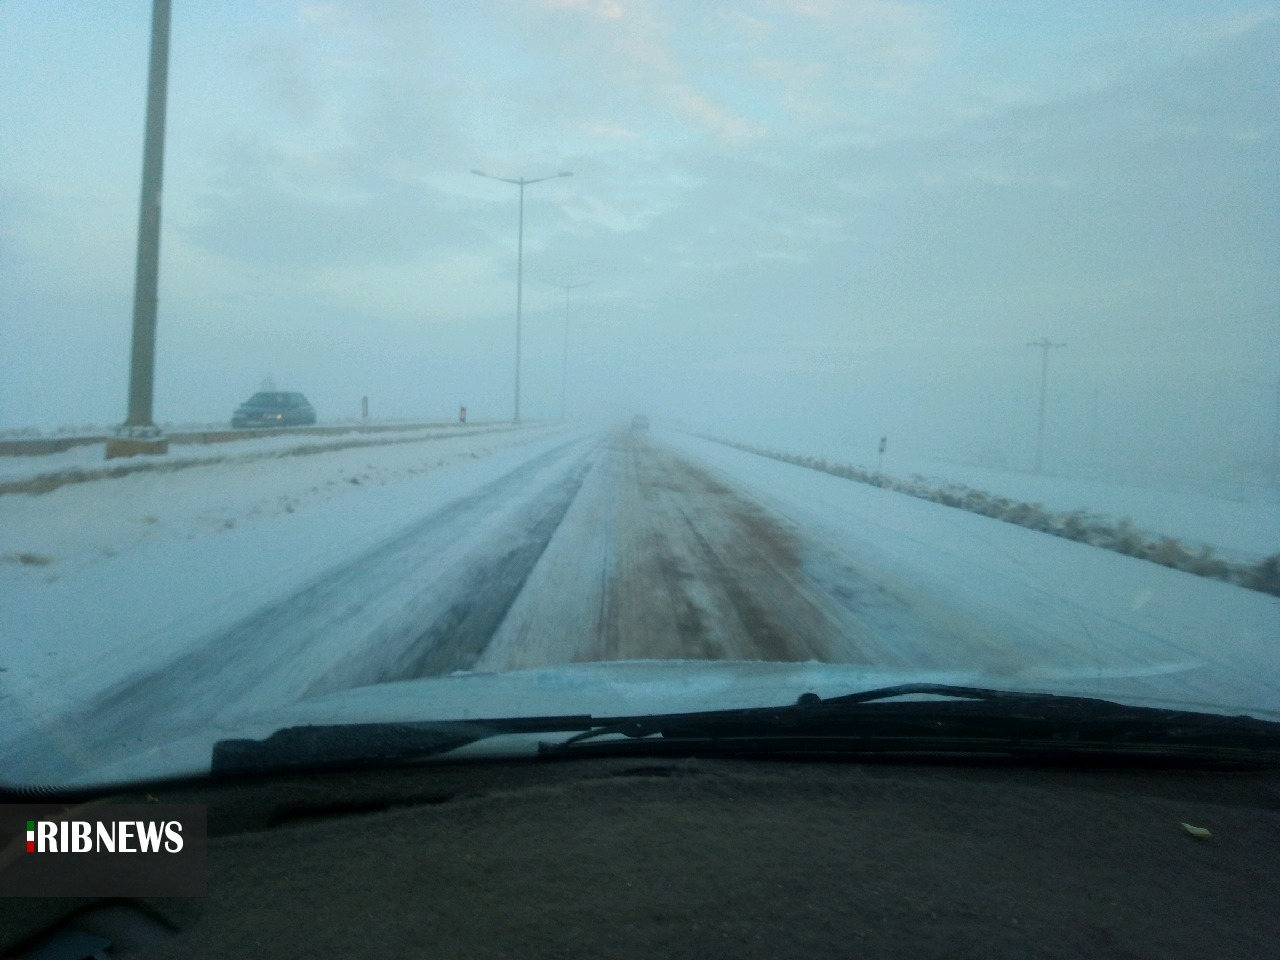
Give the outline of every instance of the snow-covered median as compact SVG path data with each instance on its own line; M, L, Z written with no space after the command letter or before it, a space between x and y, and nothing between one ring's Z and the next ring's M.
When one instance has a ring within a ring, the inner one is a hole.
M534 426L518 428L502 427L453 428L317 437L291 435L177 448L170 455L104 463L101 444L69 450L56 455L0 459L0 576L22 575L52 581L70 569L113 557L140 544L167 539L190 540L219 533L376 486L431 472L459 459L485 457L493 451L541 440L559 428Z
M143 456L106 462L103 441L88 442L57 453L0 457L0 494L31 492L42 493L70 483L117 477L139 472L171 472L193 466L227 462L242 462L359 447L376 446L526 429L508 424L412 428L403 430L367 432L355 428L343 433L292 432L278 435L247 435L242 439L220 441L215 444L193 443L171 446L169 454L161 456Z

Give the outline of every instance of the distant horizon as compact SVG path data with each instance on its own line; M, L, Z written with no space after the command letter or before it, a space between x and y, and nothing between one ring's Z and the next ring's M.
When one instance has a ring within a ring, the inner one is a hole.
M389 417L466 407L475 419L510 418L513 399L517 189L473 176L575 175L531 186L525 194L522 414L526 420L559 416L566 316L562 282L592 283L569 297L567 405L577 415L626 417L638 411L769 440L792 435L863 448L884 434L912 454L1025 464L1035 443L1041 336L1065 345L1049 358L1045 459L1058 470L1098 464L1236 475L1247 462L1264 471L1274 458L1280 342L1280 199L1279 7L1275 2L1139 2L1123 5L748 2L727 7L627 1L500 0L464 5L281 2L270 5L174 5L154 416L158 423L216 423L268 376L308 395L323 419L357 414L361 396ZM150 4L89 0L73 9L15 0L0 6L0 83L18 94L0 107L0 374L0 432L124 420Z

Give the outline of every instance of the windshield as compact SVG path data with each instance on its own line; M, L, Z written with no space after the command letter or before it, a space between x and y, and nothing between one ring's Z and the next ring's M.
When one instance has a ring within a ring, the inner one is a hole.
M156 2L10 0L0 6L0 370L0 783L61 785L207 771L213 743L310 723L656 713L775 705L904 684L951 684L1280 719L1280 213L1277 75L1280 7L1265 0L1086 3L585 0ZM239 406L289 410L253 431Z

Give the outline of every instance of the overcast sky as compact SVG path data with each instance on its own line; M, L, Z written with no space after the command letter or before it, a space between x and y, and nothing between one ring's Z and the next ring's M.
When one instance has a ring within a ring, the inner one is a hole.
M221 421L270 374L281 388L305 391L325 418L356 416L366 394L376 415L510 417L512 404L517 188L469 173L534 177L574 172L525 191L524 416L558 416L567 283L592 282L572 295L568 405L577 413L642 411L769 442L826 434L869 449L880 434L917 453L1026 462L1034 439L1041 335L1066 344L1050 357L1050 457L1061 463L1082 458L1236 462L1260 455L1271 437L1280 364L1280 21L1277 3L1194 0L910 3L842 0L476 0L464 3L397 0L174 0L155 398L158 422ZM0 428L119 423L125 412L150 0L0 0Z

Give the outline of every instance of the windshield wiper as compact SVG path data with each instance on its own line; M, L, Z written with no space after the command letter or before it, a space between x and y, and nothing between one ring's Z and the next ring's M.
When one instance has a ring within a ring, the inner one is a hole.
M1260 765L1280 765L1280 724L1255 718L1126 705L1102 699L915 682L824 699L807 692L794 705L628 718L603 723L557 744L543 744L540 752L547 756L634 752L747 754L776 753L818 753L874 756L937 754L1035 759L1103 760L1109 758L1163 762Z
M444 721L393 722L295 726L279 730L262 740L232 739L215 742L210 768L212 776L230 776L256 773L314 770L328 768L371 768L416 761L448 753L467 745L499 735L517 733L544 733L591 729L596 723L588 716L568 716Z
M381 767L438 757L479 741L506 734L571 734L566 740L537 744L542 757L654 754L904 756L1002 757L1044 761L1054 759L1259 766L1280 765L1280 724L1255 718L1126 705L1100 699L915 682L824 699L808 692L791 705L605 718L588 715L306 726L282 729L263 740L223 740L213 747L213 776L320 769Z

